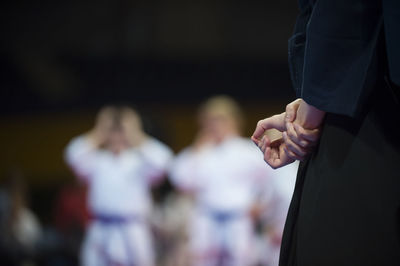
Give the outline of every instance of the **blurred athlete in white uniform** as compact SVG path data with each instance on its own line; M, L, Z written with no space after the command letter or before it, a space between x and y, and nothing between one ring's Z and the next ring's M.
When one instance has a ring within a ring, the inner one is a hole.
M224 96L210 98L202 107L199 114L200 132L194 144L181 152L171 166L170 176L173 183L182 190L193 194L195 198L196 208L189 233L193 265L200 266L218 266L216 265L243 266L250 265L250 260L254 233L252 220L249 213L258 196L258 189L263 190L272 169L267 167L254 144L249 139L240 137L240 129L242 118L239 108L233 100Z
M277 266L279 262L280 249L283 231L290 203L294 190L299 163L297 160L296 162L278 169L273 170L273 179L270 181L273 182L275 188L274 199L266 198L262 196L260 198L260 203L265 206L261 208L261 212L260 219L263 226L263 232L259 239L259 254L258 256L260 265L267 266ZM269 191L271 187L267 186L265 190ZM274 208L270 208L271 204Z
M119 265L140 266L154 266L154 259L152 242L147 220L151 205L150 185L163 177L168 162L171 158L172 154L169 148L155 139L148 136L143 132L140 119L136 112L129 108L106 107L100 111L95 128L89 132L72 140L67 147L65 153L66 161L80 178L87 182L89 187L88 206L93 219L87 231L82 250L82 265L87 266Z

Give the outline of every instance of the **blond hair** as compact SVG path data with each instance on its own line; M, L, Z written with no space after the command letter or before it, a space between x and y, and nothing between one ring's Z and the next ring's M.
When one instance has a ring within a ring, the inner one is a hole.
M217 95L219 96L214 96L205 101L199 108L199 115L200 119L209 114L221 116L232 119L236 123L238 131L242 128L244 123L244 119L242 111L239 105L232 97L225 95Z

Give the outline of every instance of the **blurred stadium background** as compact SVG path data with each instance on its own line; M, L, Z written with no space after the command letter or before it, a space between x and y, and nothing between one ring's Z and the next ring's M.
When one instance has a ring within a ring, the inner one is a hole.
M7 1L0 4L1 26L0 66L1 70L0 91L0 177L4 180L15 171L22 173L28 185L30 193L30 206L44 225L51 223L53 218L54 198L60 188L74 178L63 162L62 152L69 139L92 127L95 114L102 105L117 102L132 103L144 117L147 130L171 146L175 153L192 141L196 126L195 116L198 103L210 96L217 94L227 94L233 96L243 107L247 120L245 134L250 135L257 120L284 108L285 104L295 96L291 88L287 64L287 40L292 31L297 12L297 2L292 0L213 1L209 0L182 1L178 0L114 0L99 1Z

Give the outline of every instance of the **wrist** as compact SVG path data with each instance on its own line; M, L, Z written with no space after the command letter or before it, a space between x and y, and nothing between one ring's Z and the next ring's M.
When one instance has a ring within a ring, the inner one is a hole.
M298 108L295 122L301 126L306 129L314 129L320 127L323 121L325 115L324 111L320 110L313 106L308 104L303 100Z

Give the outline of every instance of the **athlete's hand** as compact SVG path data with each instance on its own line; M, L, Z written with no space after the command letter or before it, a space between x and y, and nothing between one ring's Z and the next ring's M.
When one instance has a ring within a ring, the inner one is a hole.
M285 112L259 121L255 130L251 138L256 145L260 148L264 155L264 161L273 168L275 169L291 163L295 160L289 156L290 153L287 146L282 137L274 140L267 134L270 129L275 129L283 133L286 129L286 122L292 122L296 117L296 113L301 101L299 98L286 106Z
M319 140L320 128L325 113L309 105L301 99L297 99L286 106L285 112L259 121L255 130L251 138L264 154L264 160L273 168L278 168L294 162L296 160L303 160L310 152ZM273 141L267 134L270 129L275 129L282 132L282 137Z
M285 143L287 147L286 152L288 157L295 160L303 160L313 149L317 145L320 136L321 126L325 113L308 104L303 99L298 99L291 105L287 105L286 113L289 113L287 108L291 109L290 114L286 116L286 131L282 134Z
M271 140L267 138L265 134L267 130L272 129L276 129L281 132L285 130L285 113L280 113L282 114L272 116L268 118L258 121L256 128L251 138L253 142L261 148L263 146L261 143L262 141L269 144Z
M295 161L286 154L288 154L286 145L281 137L275 140L274 140L267 134L270 129L275 129L281 132L285 131L285 118L287 114L286 112L276 115L259 121L255 130L251 138L253 141L260 149L264 155L264 161L273 168L278 168L291 163Z
M121 125L128 142L128 144L132 147L138 147L144 143L148 137L148 135L144 132L141 119L140 118L139 114L132 109L130 108L126 108L122 110L122 114Z
M89 131L87 135L91 142L97 147L103 145L106 141L109 135L109 133L113 125L113 116L115 112L114 108L110 107L103 107L105 108L101 109L97 117L95 125L93 129Z
M284 138L280 138L272 141L266 136L264 136L261 141L260 141L258 146L263 153L264 155L264 161L274 169L282 167L295 161L295 159L293 159L288 156L288 152L287 147L283 139Z
M305 129L299 125L295 122L293 123L287 123L286 125L287 131L283 132L283 139L287 147L285 151L289 157L295 160L303 160L311 152L318 142L320 134L320 128L313 129L311 130Z

